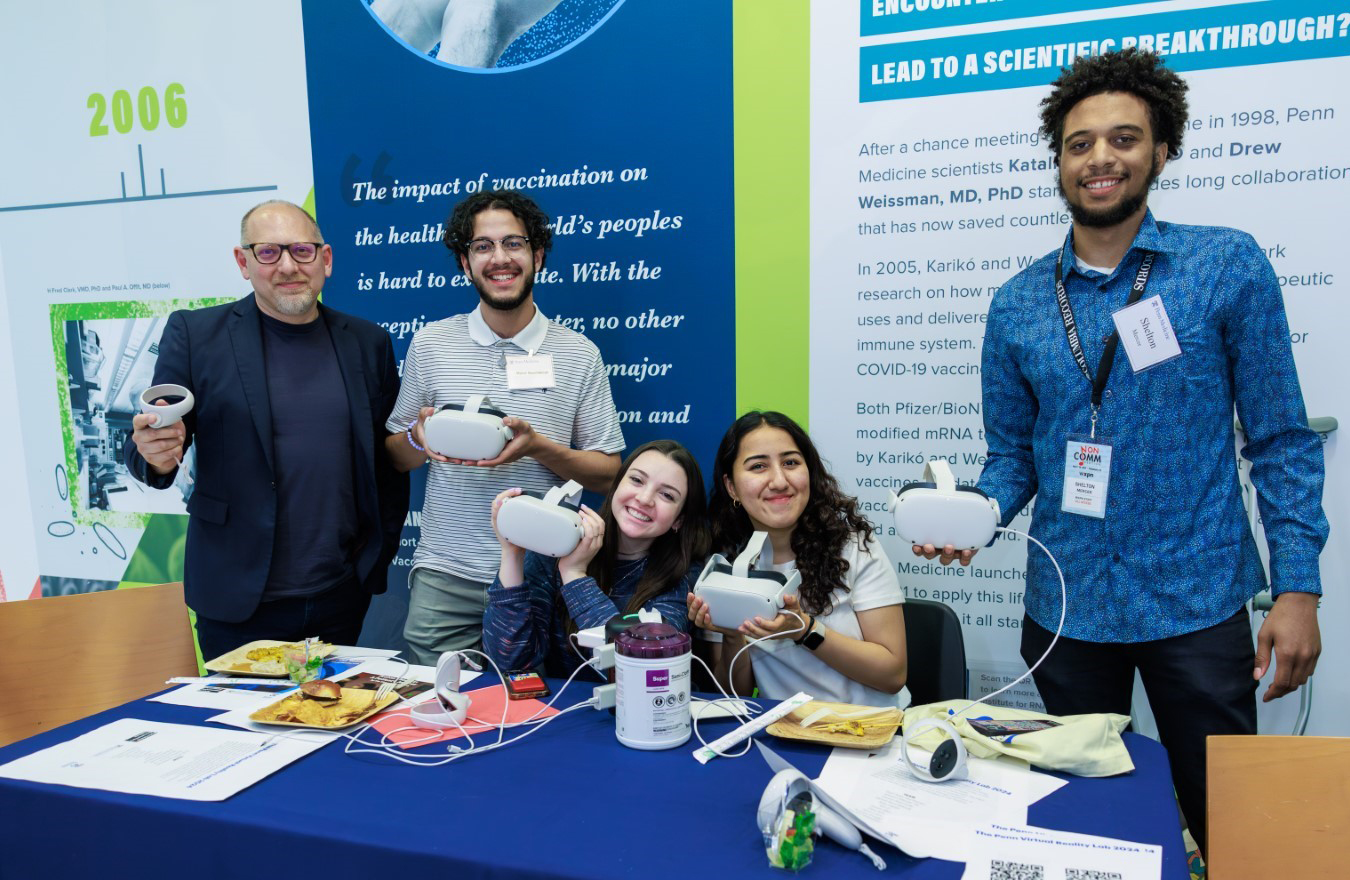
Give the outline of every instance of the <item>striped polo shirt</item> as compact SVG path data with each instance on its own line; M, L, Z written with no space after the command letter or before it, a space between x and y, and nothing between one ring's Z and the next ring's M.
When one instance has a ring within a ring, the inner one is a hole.
M392 432L403 431L417 417L421 407L461 403L474 394L488 395L494 408L529 422L535 431L569 448L619 453L625 446L604 363L596 346L583 335L548 320L537 307L532 321L511 339L500 339L488 326L477 309L429 324L415 334L405 361L399 398L385 427ZM531 457L491 469L430 461L421 520L421 537L413 558L413 569L425 567L485 583L492 582L500 563L500 546L491 527L491 500L504 489L516 487L539 493L565 481ZM552 355L556 385L547 389L507 390L506 355Z

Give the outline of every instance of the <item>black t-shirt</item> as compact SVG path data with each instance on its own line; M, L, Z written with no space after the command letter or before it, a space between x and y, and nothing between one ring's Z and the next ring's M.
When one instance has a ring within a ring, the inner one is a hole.
M329 332L323 317L303 325L288 324L262 313L263 344L273 427L273 450L276 469L278 501L275 540L264 600L317 594L355 576L353 554L358 525L354 488L352 427L348 396Z

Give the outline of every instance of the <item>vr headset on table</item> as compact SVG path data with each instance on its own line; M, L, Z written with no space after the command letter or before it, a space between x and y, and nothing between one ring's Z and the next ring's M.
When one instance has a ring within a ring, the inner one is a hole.
M415 727L443 730L457 728L467 723L467 713L472 699L460 691L461 665L461 656L459 652L444 652L438 660L435 675L434 699L413 706L410 711L410 719Z

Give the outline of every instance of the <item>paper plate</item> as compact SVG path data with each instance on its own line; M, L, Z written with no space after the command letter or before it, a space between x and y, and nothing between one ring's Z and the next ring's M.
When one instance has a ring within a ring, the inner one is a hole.
M812 700L802 705L766 728L768 733L781 738L819 743L824 745L863 749L879 748L891 741L900 725L903 715L902 710ZM861 733L835 732L820 729L821 725L833 721L842 725L857 721L863 725ZM829 710L832 715L822 717L809 727L803 727L799 722L823 709ZM873 714L854 715L865 712Z
M241 675L282 678L287 675L283 662L279 658L276 662L250 660L247 655L251 651L288 645L295 645L299 643L274 640L258 640L241 646L204 664L208 671ZM333 645L322 642L312 646L312 653L325 658L335 650Z
M368 689L352 688L343 688L341 700L331 707L320 706L317 701L304 699L298 691L254 712L249 716L250 720L264 724L330 730L340 730L361 722L402 698L395 690L376 703L372 701L376 692Z

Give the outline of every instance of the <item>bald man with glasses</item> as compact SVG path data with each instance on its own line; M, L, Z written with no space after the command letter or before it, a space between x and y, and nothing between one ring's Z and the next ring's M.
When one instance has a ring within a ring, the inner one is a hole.
M207 660L257 639L297 640L315 635L335 644L356 644L372 594L383 593L408 506L408 478L389 461L383 427L398 396L399 382L391 339L383 327L320 305L318 298L332 270L332 252L313 218L298 205L269 200L245 213L233 259L254 291L232 304L170 314L162 335L152 384L184 385L195 397L195 406L178 424L156 428L153 414L136 415L125 457L131 475L155 490L173 486L187 449L195 447L184 572L186 603L196 611L198 640Z

